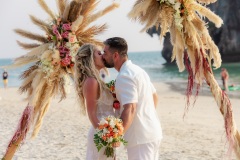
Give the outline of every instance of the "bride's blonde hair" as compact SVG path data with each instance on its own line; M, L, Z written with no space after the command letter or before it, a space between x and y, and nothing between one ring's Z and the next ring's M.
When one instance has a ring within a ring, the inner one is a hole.
M97 48L98 47L92 44L83 44L78 51L77 55L75 57L74 77L75 84L75 88L77 93L77 97L80 103L80 107L82 112L85 114L86 112L86 108L85 99L83 93L83 85L85 80L89 77L95 78L97 81L99 85L99 97L100 97L103 90L103 89L107 89L106 85L104 83L100 78L99 72L96 67L94 61L94 53Z

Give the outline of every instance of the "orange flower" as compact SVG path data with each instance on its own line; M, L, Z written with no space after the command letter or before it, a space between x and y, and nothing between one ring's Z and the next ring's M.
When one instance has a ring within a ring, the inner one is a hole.
M102 138L105 142L107 137L105 136L104 136Z
M104 125L99 125L99 127L98 127L100 130L104 128Z
M107 127L110 126L106 123L105 122L104 127Z
M114 133L113 136L113 138L117 138L118 137L118 133Z
M108 131L112 131L113 130L112 127L108 127Z

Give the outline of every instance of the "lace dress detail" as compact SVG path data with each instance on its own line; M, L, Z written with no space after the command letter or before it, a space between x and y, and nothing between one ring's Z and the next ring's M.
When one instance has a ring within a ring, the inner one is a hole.
M113 98L109 91L109 94L108 91L103 91L102 95L101 96L98 101L97 106L97 116L99 120L103 117L105 117L111 115L116 116L114 112L113 103ZM104 154L105 147L104 149L104 147L98 152L94 142L93 139L94 141L95 128L94 130L93 126L92 126L89 131L88 136L87 147L86 160L113 160L113 158L107 158Z

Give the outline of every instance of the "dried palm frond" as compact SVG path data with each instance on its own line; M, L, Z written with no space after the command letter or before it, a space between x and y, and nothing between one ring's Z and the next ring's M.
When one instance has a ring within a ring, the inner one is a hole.
M39 27L48 34L52 34L52 30L49 24L48 24L42 20L39 19L34 16L30 15L30 18L33 23Z
M65 7L64 11L62 15L62 20L63 22L67 22L69 14L70 8L70 4L69 3L65 5Z
M169 30L174 22L173 23L174 17L173 18L174 13L174 9L173 8L168 6L168 5L163 4L162 6L161 4L161 8L159 12L160 12L159 14L159 18L158 20L160 23L161 30L160 39L164 36L166 35L166 34Z
M92 13L96 7L99 2L98 2L95 0L83 0L82 3L84 7L82 9L80 13L80 15L88 15L92 14Z
M21 79L25 79L26 78L34 71L39 67L38 64L36 64L31 66L23 72L22 73L19 77Z
M14 31L18 34L26 38L27 38L38 41L43 43L47 43L48 41L46 37L36 34L34 34L30 32L20 29L15 29Z
M80 3L75 2L77 1L72 1L70 4L70 8L68 18L71 22L74 22L79 16L82 9L82 4Z
M217 28L221 27L223 23L223 21L219 16L215 14L209 9L195 2L196 3L192 3L191 6L192 7L201 15L207 17L210 21L214 23Z
M18 45L22 47L22 48L27 50L35 48L40 46L40 44L35 44L37 43L31 44L23 43L19 41L17 41Z
M203 33L205 29L206 25L206 23L196 15L194 19L192 19L192 23L196 29L199 33Z
M20 94L22 94L26 92L31 88L32 84L32 79L27 79L30 81L24 81L22 85L20 86L18 90Z
M206 4L214 3L218 0L197 0L199 3Z
M53 12L52 11L45 2L44 0L38 0L39 5L40 5L45 12L53 19L55 19L56 18Z
M61 101L66 98L66 94L67 95L64 85L65 87L65 82L64 78L60 78L59 81L59 88L58 86L60 94L61 95L60 100Z
M89 38L93 37L99 33L101 33L106 30L107 27L105 23L104 25L98 26L93 26L89 28L78 34L75 34L80 38L78 39L82 39L82 37L89 37Z
M34 78L33 79L32 84L33 92L34 94L28 97L29 99L29 104L33 104L31 105L35 107L37 103L38 102L42 92L43 92L43 88L45 84L46 85L47 78L44 77L46 76L45 73L40 69L38 69Z
M146 14L150 14L146 12L148 11L147 10L152 1L150 0L143 0L145 1L140 0L139 1L135 1L137 2L135 3L133 8L132 9L128 14L128 17L131 19L136 20L141 16L145 15Z
M140 19L141 22L142 20L142 23L145 23L145 27L139 32L143 32L145 31L152 26L155 25L158 19L158 16L160 8L160 4L156 1L152 1L146 11L147 14L143 15ZM149 14L152 12L157 13L155 14Z
M40 110L38 115L37 116L36 120L32 134L31 138L35 138L39 132L42 125L43 118L46 113L47 112L49 107L50 107L51 97L50 98L49 97L46 105L40 105L42 106L41 110Z
M88 23L90 23L96 20L100 17L101 17L110 12L116 8L120 6L119 5L118 3L114 3L108 6L103 10L96 13L88 18Z
M66 82L65 78L68 77L73 76L74 55L76 54L78 47L86 43L92 43L96 45L102 45L102 42L95 40L94 36L102 32L106 29L106 25L98 26L89 26L90 23L109 12L116 7L116 3L110 6L101 11L97 12L102 14L94 14L96 6L99 3L95 0L56 0L59 13L55 15L52 10L48 7L44 0L37 0L42 9L50 16L51 22L45 22L33 16L30 16L32 22L43 30L47 36L43 36L20 29L15 30L16 33L24 37L41 42L40 44L29 44L18 42L19 45L25 49L31 49L28 53L23 56L16 58L12 67L34 63L32 66L22 73L20 77L23 81L18 91L21 93L27 92L27 98L28 104L27 111L29 107L33 111L33 115L29 112L25 113L34 121L33 125L34 129L32 135L34 138L39 131L44 117L50 105L51 100L56 94L60 93L60 101L67 97L66 88ZM13 156L18 147L15 146L20 146L22 139L26 134L22 135L13 138L4 156L5 159L12 159ZM27 127L28 123L23 123L20 129L25 131ZM66 49L70 51L70 53L65 53ZM66 57L66 54L70 54L71 56ZM18 136L18 133L14 134Z
M34 127L32 135L32 138L35 138L39 131L42 124L42 120L50 105L51 100L53 96L53 85L49 85L45 84L43 88L41 93L39 95L41 96L38 98L42 100L37 102L38 103L34 109L34 114L35 118L37 116L36 120L35 121Z
M56 0L58 10L59 14L59 15L63 15L66 3L66 0Z
M21 57L20 57L16 60L14 60L14 64L11 65L6 67L7 68L15 68L23 66L27 64L32 63L39 61L39 59L35 56L23 56Z
M26 54L23 56L39 56L40 57L43 52L44 54L44 50L45 51L48 49L51 44L52 43L46 43L44 44L43 44L35 48L34 48ZM17 57L16 60L18 59Z

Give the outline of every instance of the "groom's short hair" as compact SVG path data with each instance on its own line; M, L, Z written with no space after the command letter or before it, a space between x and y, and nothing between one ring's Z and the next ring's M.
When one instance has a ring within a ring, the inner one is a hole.
M125 39L120 37L111 37L113 38L109 38L103 42L104 44L109 46L109 48L113 50L117 50L118 51L120 55L122 55L126 56L128 51L128 47L127 43Z

